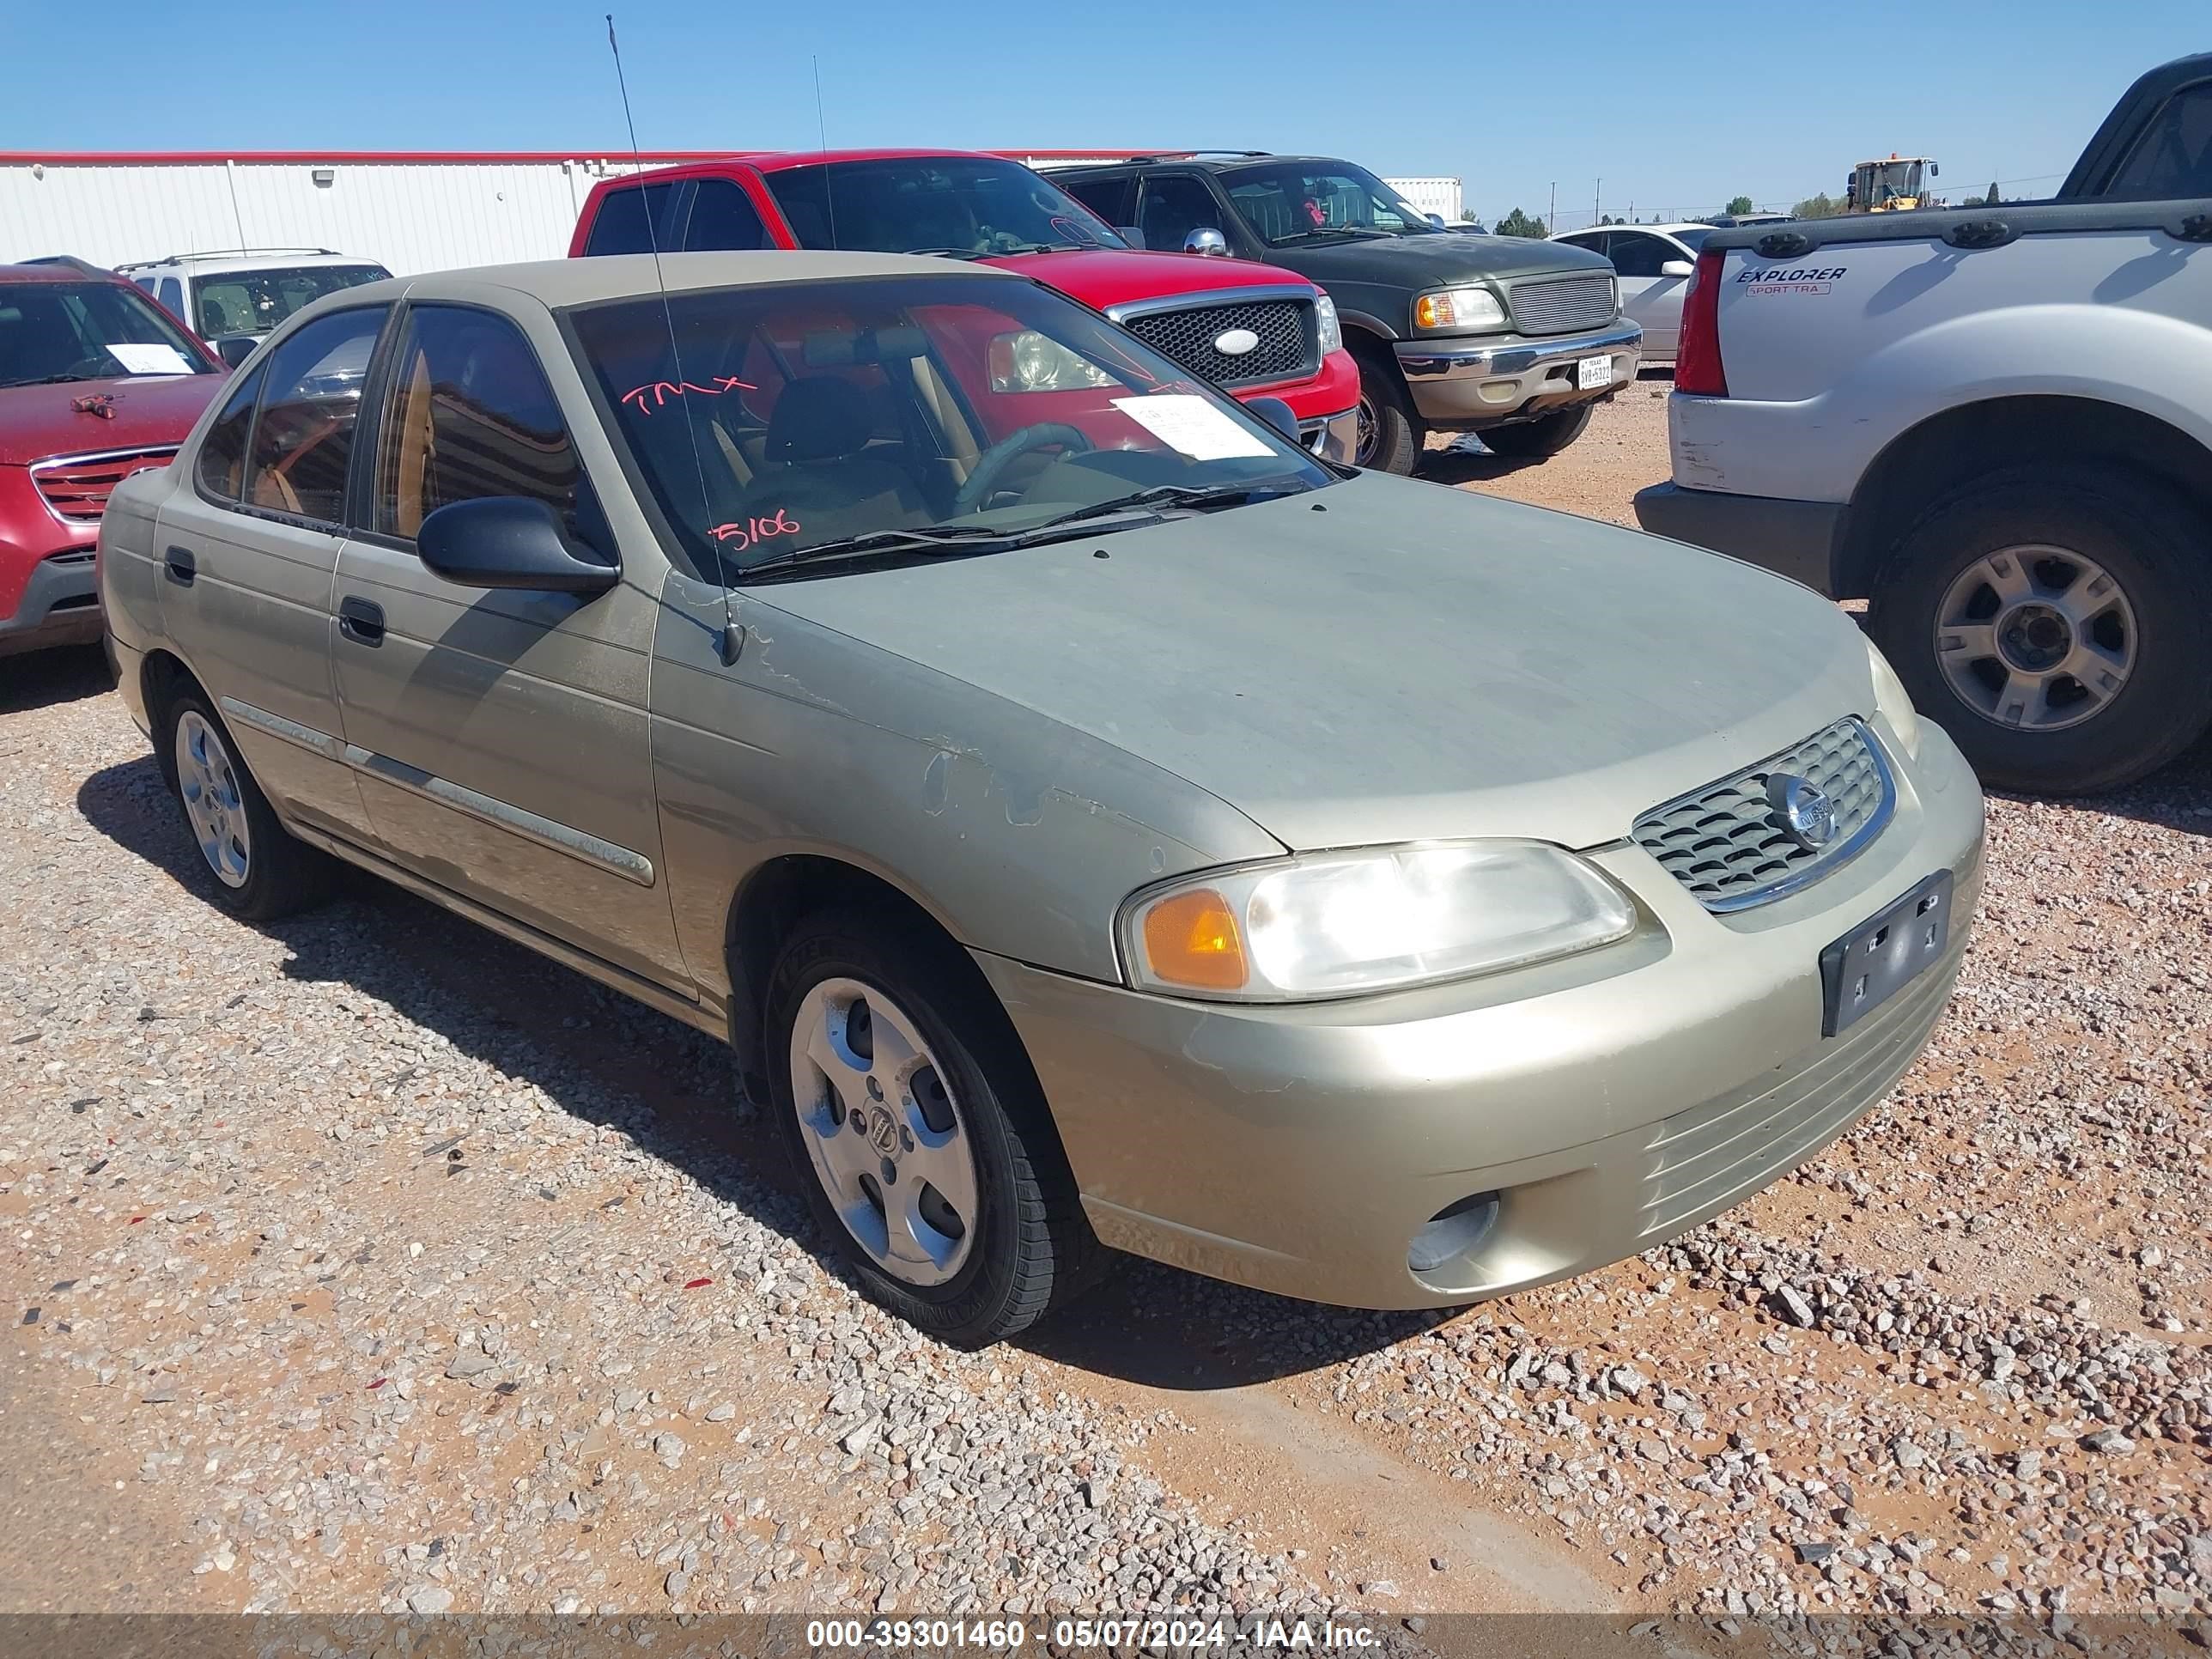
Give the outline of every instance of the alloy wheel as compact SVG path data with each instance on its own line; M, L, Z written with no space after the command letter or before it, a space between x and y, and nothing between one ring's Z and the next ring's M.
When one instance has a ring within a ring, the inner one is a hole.
M909 1285L931 1287L954 1278L968 1258L978 1224L979 1176L969 1130L941 1068L911 1018L883 992L852 979L830 977L811 987L800 1003L789 1037L793 1103L815 1175L854 1240L881 1270Z
M2054 732L2099 715L2124 688L2137 665L2138 634L2134 610L2123 587L2103 567L2075 551L2051 545L2024 544L1995 550L1971 562L1949 585L1935 617L1935 658L1951 690L1967 708L1993 723L2018 729Z
M1372 398L1363 390L1357 406L1355 447L1352 463L1355 466L1364 468L1370 466L1377 440L1377 418Z
M252 845L250 828L234 764L217 730L195 709L186 709L177 721L174 743L177 777L189 825L210 868L226 887L244 887L251 871Z

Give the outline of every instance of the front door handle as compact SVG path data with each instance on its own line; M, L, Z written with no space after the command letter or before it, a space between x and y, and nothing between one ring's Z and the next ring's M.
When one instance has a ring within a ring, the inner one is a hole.
M165 551L164 568L168 579L178 585L187 586L192 585L197 574L196 556L189 548L173 544Z
M381 607L373 602L352 595L341 599L338 608L338 627L342 634L356 643L373 647L381 645L386 633L385 614Z

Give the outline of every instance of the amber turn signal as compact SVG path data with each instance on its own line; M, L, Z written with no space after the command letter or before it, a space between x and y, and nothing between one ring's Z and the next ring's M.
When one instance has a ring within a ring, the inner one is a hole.
M1206 990L1225 991L1241 989L1249 979L1244 951L1235 916L1224 896L1210 889L1200 889L1164 898L1143 915L1142 931L1146 962L1153 976L1162 982Z

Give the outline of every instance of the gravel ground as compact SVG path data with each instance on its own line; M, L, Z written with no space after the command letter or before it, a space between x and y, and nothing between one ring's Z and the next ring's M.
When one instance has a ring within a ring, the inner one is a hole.
M1808 1169L1678 1243L1573 1283L1440 1319L1319 1310L1138 1263L1032 1340L979 1356L945 1351L872 1309L839 1274L731 1090L726 1057L696 1034L369 879L317 915L257 931L211 908L149 753L92 658L0 663L0 1265L15 1328L0 1356L0 1608L1078 1611L1565 1608L1755 1614L1815 1608L2201 1615L2212 1611L2207 1084L2212 1057L2212 756L2203 750L2124 795L2063 805L1992 799L1986 903L1954 1010L1893 1097ZM1425 468L1436 480L1629 522L1628 495L1666 471L1662 381L1607 405L1581 444L1540 467L1442 446Z

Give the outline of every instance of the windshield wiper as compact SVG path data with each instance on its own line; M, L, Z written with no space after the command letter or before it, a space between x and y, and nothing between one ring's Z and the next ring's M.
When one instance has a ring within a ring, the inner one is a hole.
M1276 240L1273 245L1282 246L1320 237L1339 236L1357 238L1387 239L1397 234L1376 228L1346 226L1318 227Z
M1151 487L1127 495L1081 507L1046 520L1030 532L1146 508L1173 507L1206 510L1244 504L1259 495L1297 494L1312 487L1286 477L1248 483L1202 486L1165 484Z
M824 560L915 552L989 550L1018 544L1018 534L978 526L943 526L867 532L780 553L741 568L744 575Z

